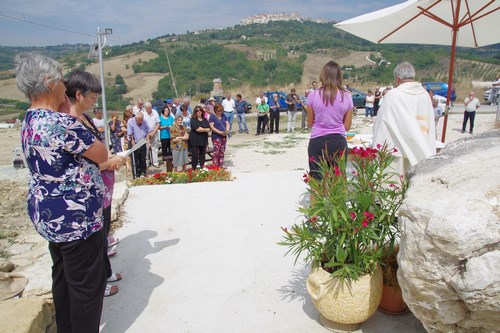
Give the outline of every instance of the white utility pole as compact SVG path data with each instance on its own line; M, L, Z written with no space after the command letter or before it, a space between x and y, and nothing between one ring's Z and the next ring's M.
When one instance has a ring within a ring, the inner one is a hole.
M107 117L106 96L105 92L104 69L103 62L102 49L106 42L106 35L112 34L112 29L106 27L102 33L101 30L98 26L97 30L98 46L98 52L100 68L100 75L102 91L101 97L102 101L102 108L104 124L105 125L104 138L106 147L107 149L110 143L109 138L109 127L107 121Z

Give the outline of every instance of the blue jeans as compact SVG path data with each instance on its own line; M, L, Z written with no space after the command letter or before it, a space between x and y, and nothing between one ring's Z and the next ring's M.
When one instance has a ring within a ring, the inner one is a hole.
M365 117L373 117L373 107L365 107Z
M234 112L224 112L225 115L230 125L229 133L230 132L232 131L232 126L234 117L234 113L236 112L232 111Z
M237 118L239 130L239 132L244 132L248 133L248 128L246 123L245 114L244 112L240 113L237 113Z

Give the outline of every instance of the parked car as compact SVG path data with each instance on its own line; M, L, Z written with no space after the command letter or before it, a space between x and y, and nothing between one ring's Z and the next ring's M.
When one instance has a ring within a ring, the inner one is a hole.
M483 96L485 102L490 103L491 103L490 96L491 98L492 89L487 89L489 90L486 90ZM497 97L496 99L497 101L500 100L500 90L497 90Z
M427 91L431 90L433 91L435 95L445 96L446 98L448 89L448 84L443 82L425 82L421 84ZM451 100L453 103L456 99L456 96L455 91L452 87L451 92Z
M349 88L352 94L352 96L354 107L359 108L364 108L365 106L366 98L367 94L357 89L353 88Z
M286 99L287 95L285 92L281 91L268 91L263 94L268 98L268 101L272 99L273 98L273 94L277 94L280 106L280 112L284 112L287 111L288 106L286 103Z
M156 100L152 102L152 106L154 110L155 110L160 114L163 110L166 105L166 104L165 100Z

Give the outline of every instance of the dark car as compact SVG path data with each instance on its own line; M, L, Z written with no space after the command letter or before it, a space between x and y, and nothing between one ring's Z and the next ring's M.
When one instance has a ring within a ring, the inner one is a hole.
M156 100L152 102L152 106L160 115L161 113L166 105L166 104L165 100Z
M282 112L287 111L288 105L287 103L286 105L286 99L287 95L285 92L281 91L268 91L264 93L265 97L267 97L269 104L269 101L273 98L273 94L277 94L278 96L279 103L280 107L280 112Z
M426 82L422 83L422 86L428 91L432 90L435 95L439 95L445 97L447 96L448 86L448 84L443 82ZM451 101L456 101L456 96L455 91L452 87L451 92Z
M365 106L366 98L367 94L361 91L354 88L350 88L350 90L352 94L352 96L354 107L359 108L364 108Z

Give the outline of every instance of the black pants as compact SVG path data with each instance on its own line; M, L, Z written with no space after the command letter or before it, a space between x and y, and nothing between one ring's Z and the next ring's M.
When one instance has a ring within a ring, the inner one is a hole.
M162 157L167 157L167 156L172 154L170 146L170 138L166 139L161 139Z
M310 175L318 180L322 179L317 162L326 158L329 163L333 163L335 156L342 152L344 153L344 157L347 158L347 140L343 135L339 134L332 134L324 136L310 139L308 147L309 165L310 171Z
M143 145L135 151L134 152L134 158L133 160L134 164L132 167L135 172L134 177L135 178L142 176L146 176L146 169L147 171L146 160L147 150L146 145Z
M265 133L265 128L267 123L267 119L268 119L267 115L265 116L258 116L257 130L257 134L264 133Z
M280 113L279 109L277 110L271 110L270 113L270 133L277 132L275 133L279 133L279 125Z
M202 146L197 146L193 145L191 150L192 156L192 162L191 160L192 169L196 169L199 164L202 169L204 167L205 161L205 156L207 147L206 145Z
M49 250L53 261L52 272L52 291L56 314L57 333L98 333L106 281L104 265L104 230L100 229L85 240L79 240L62 243L49 242Z
M111 203L108 207L104 208L103 209L103 217L104 223L103 227L105 240L104 245L104 262L106 277L106 279L110 277L112 275L112 271L111 264L109 258L107 254L108 250L108 236L110 231L111 223Z
M475 115L476 113L475 111L471 112L464 111L464 117L462 127L462 132L465 132L466 126L469 119L470 119L469 131L472 133L473 132Z

